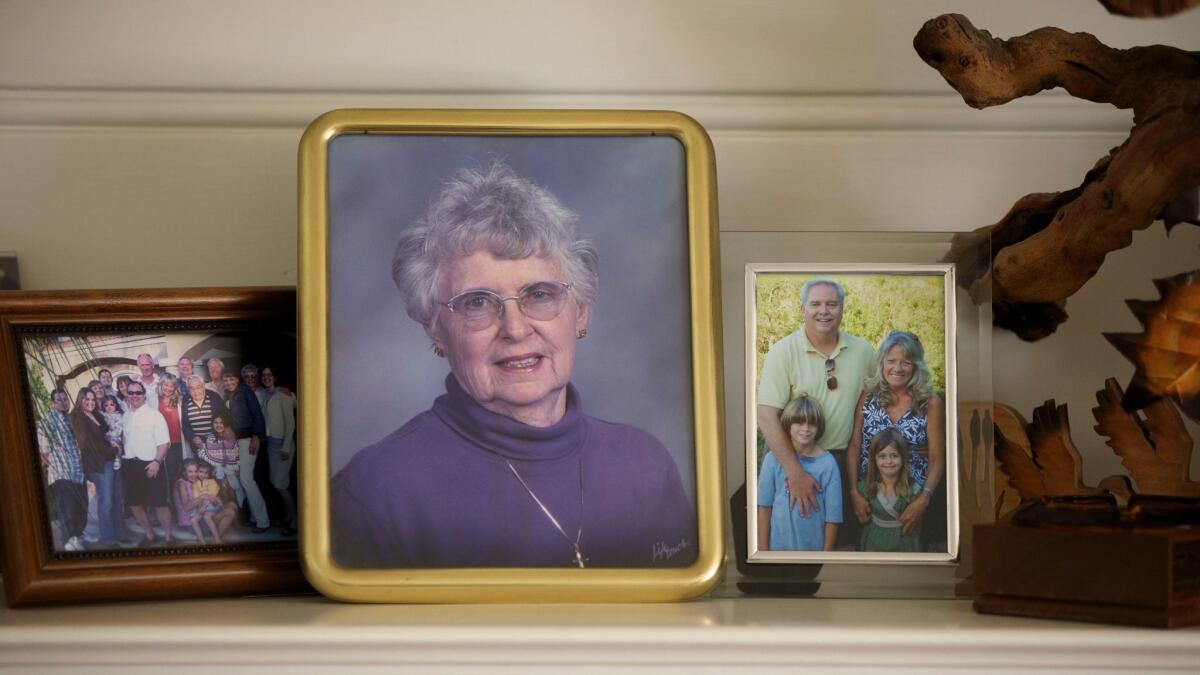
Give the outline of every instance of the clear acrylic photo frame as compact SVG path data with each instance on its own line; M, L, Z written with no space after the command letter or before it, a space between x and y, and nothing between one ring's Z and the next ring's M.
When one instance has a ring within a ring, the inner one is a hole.
M972 561L972 525L992 520L994 471L990 427L992 395L992 309L989 297L977 304L962 285L955 287L956 417L956 428L948 426L948 435L957 435L957 519L958 543L956 559L936 564L839 562L815 564L778 565L746 560L748 546L744 495L739 494L731 501L733 561L724 593L748 592L856 598L949 598L971 594L969 580ZM731 490L746 483L746 349L747 301L745 287L747 264L813 265L825 268L898 265L927 265L946 261L955 232L865 231L726 231L721 233L721 269L725 380L729 385L725 405L726 468Z

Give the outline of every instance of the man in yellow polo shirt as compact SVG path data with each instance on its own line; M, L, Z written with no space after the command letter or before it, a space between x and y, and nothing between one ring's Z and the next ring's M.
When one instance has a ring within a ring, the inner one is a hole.
M780 413L790 399L806 394L820 405L826 422L824 434L817 440L817 445L833 453L843 477L843 503L848 500L848 490L854 489L846 477L845 450L851 434L856 405L863 389L863 383L874 367L875 359L873 348L862 338L840 331L846 291L836 281L818 278L807 282L802 290L803 322L801 328L773 345L765 358L758 393L756 419L768 447L785 471L792 504L805 516L818 507L815 492L821 488L801 467L795 456L788 433L780 423ZM843 508L843 514L852 514L851 510Z

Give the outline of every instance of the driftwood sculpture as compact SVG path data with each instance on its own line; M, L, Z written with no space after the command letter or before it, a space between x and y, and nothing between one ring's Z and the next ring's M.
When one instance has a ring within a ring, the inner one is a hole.
M1099 0L1102 5L1111 13L1124 16L1143 17L1159 17L1171 15L1196 6L1200 5L1200 0Z
M1106 333L1105 337L1136 366L1136 372L1122 400L1125 409L1131 411L1143 408L1164 397L1169 397L1177 403L1185 415L1200 423L1200 270L1154 281L1162 297L1155 301L1126 300L1126 304L1140 321L1144 330L1141 334L1119 333Z
M958 262L960 277L976 302L993 301L995 323L1030 341L1050 335L1066 317L1065 301L1098 271L1107 253L1130 245L1133 232L1144 229L1161 217L1198 224L1196 212L1179 205L1195 198L1194 191L1200 183L1200 54L1160 45L1121 50L1108 47L1091 35L1046 27L1008 40L996 39L961 15L947 14L926 22L914 39L914 47L924 61L939 72L970 106L983 109L1059 86L1079 98L1134 111L1134 126L1127 141L1097 162L1076 189L1023 196L998 223L957 237L947 258Z

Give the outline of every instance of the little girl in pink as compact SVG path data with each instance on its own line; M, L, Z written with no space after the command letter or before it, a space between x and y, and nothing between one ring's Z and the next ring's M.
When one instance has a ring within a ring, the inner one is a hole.
M197 462L196 480L192 484L192 495L199 500L203 500L207 520L210 515L217 525L215 530L211 529L216 543L222 543L222 538L236 518L237 508L234 503L222 500L220 484L210 476L210 467Z
M184 461L181 473L175 484L174 497L178 523L182 527L192 529L201 545L206 543L200 524L202 520L207 525L216 543L221 543L221 537L212 513L207 507L212 498L205 494L196 495L193 485L197 480L199 464L197 460L189 458Z

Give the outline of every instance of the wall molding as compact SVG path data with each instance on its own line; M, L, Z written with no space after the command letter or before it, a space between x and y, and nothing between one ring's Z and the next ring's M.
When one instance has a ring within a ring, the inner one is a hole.
M1059 92L1050 92L983 111L970 109L953 93L930 95L787 95L699 94L695 95L464 93L247 92L131 91L0 89L0 128L104 127L301 128L324 111L345 107L670 109L690 114L712 131L789 131L1022 132L1026 133L1125 132L1132 126L1131 112L1075 99Z

